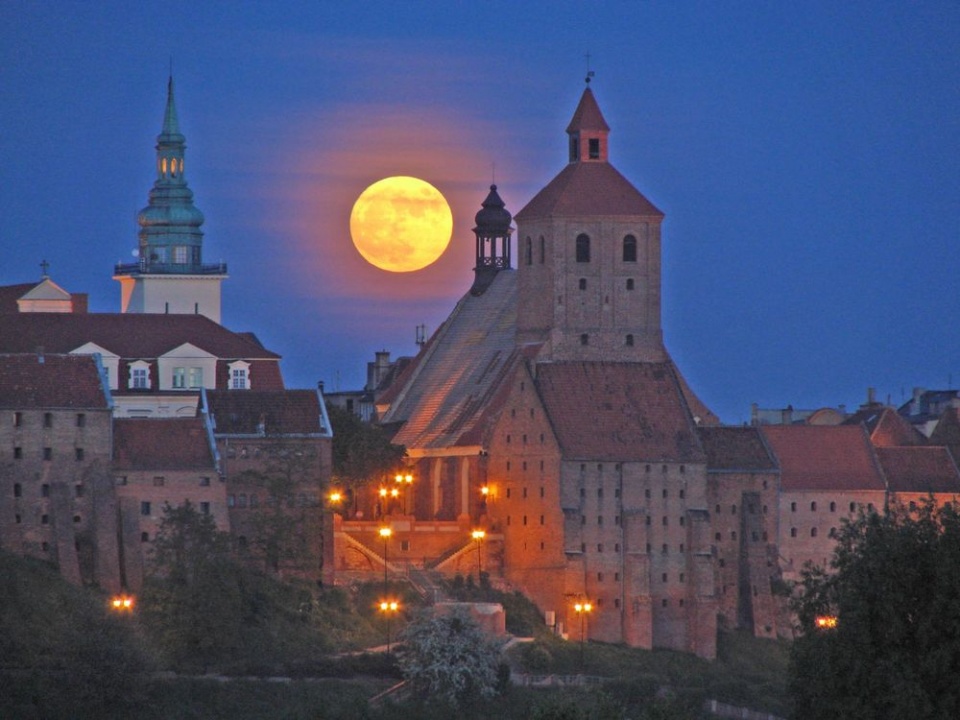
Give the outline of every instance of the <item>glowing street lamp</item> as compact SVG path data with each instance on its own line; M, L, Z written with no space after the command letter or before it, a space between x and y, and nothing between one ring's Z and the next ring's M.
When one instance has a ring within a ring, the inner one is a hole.
M399 608L399 604L397 601L389 600L384 600L379 603L379 611L384 614L386 621L387 653L389 654L391 650L390 624L391 614L396 613Z
M819 629L833 629L837 627L838 619L836 616L817 616L815 619L815 626Z
M412 484L414 479L412 474L408 473L397 473L394 479L397 484L401 486L406 485L407 487L407 491L404 495L404 515L408 514L407 499L409 495L409 489Z
M472 531L471 536L476 541L477 545L478 573L478 586L482 573L482 560L481 543L485 536L485 531L479 529Z
M585 630L585 621L586 615L592 611L593 607L591 603L587 602L579 602L574 605L574 609L580 617L580 664L582 669L584 665L584 652Z
M125 594L114 596L111 600L110 604L112 609L117 612L132 612L135 603L133 597Z

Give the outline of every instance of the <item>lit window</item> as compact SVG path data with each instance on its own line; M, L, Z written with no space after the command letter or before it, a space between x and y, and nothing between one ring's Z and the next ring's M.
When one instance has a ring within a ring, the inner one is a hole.
M173 251L173 262L176 264L188 264L189 251L187 246L174 246Z

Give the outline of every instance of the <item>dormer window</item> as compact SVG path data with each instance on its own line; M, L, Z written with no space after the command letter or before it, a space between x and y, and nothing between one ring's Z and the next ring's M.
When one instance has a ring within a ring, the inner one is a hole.
M145 390L150 388L150 371L149 364L144 361L135 361L130 366L130 373L128 383L128 389Z
M250 364L243 361L236 361L228 364L229 372L229 389L234 390L246 390L251 388L249 370Z

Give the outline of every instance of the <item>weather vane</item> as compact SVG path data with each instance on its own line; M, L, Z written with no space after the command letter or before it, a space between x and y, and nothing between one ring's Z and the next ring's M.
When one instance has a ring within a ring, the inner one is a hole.
M585 81L588 86L595 74L590 68L590 63L591 55L588 51L584 56L586 60L586 74Z

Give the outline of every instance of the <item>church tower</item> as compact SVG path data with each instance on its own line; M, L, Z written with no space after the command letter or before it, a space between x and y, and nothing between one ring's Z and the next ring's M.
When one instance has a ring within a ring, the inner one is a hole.
M219 323L221 319L221 283L228 276L225 263L206 265L202 263L202 232L203 214L193 205L193 192L188 188L185 176L185 137L180 133L174 99L173 78L169 78L166 105L161 132L157 138L156 163L157 178L149 194L148 206L138 213L139 237L138 261L131 264L117 264L113 278L121 283L121 313L140 313L201 314Z
M544 360L625 361L661 362L667 358L662 342L660 228L664 215L608 162L608 138L610 130L588 85L567 128L569 153L569 164L516 215L519 244L517 343L545 343L539 358Z

